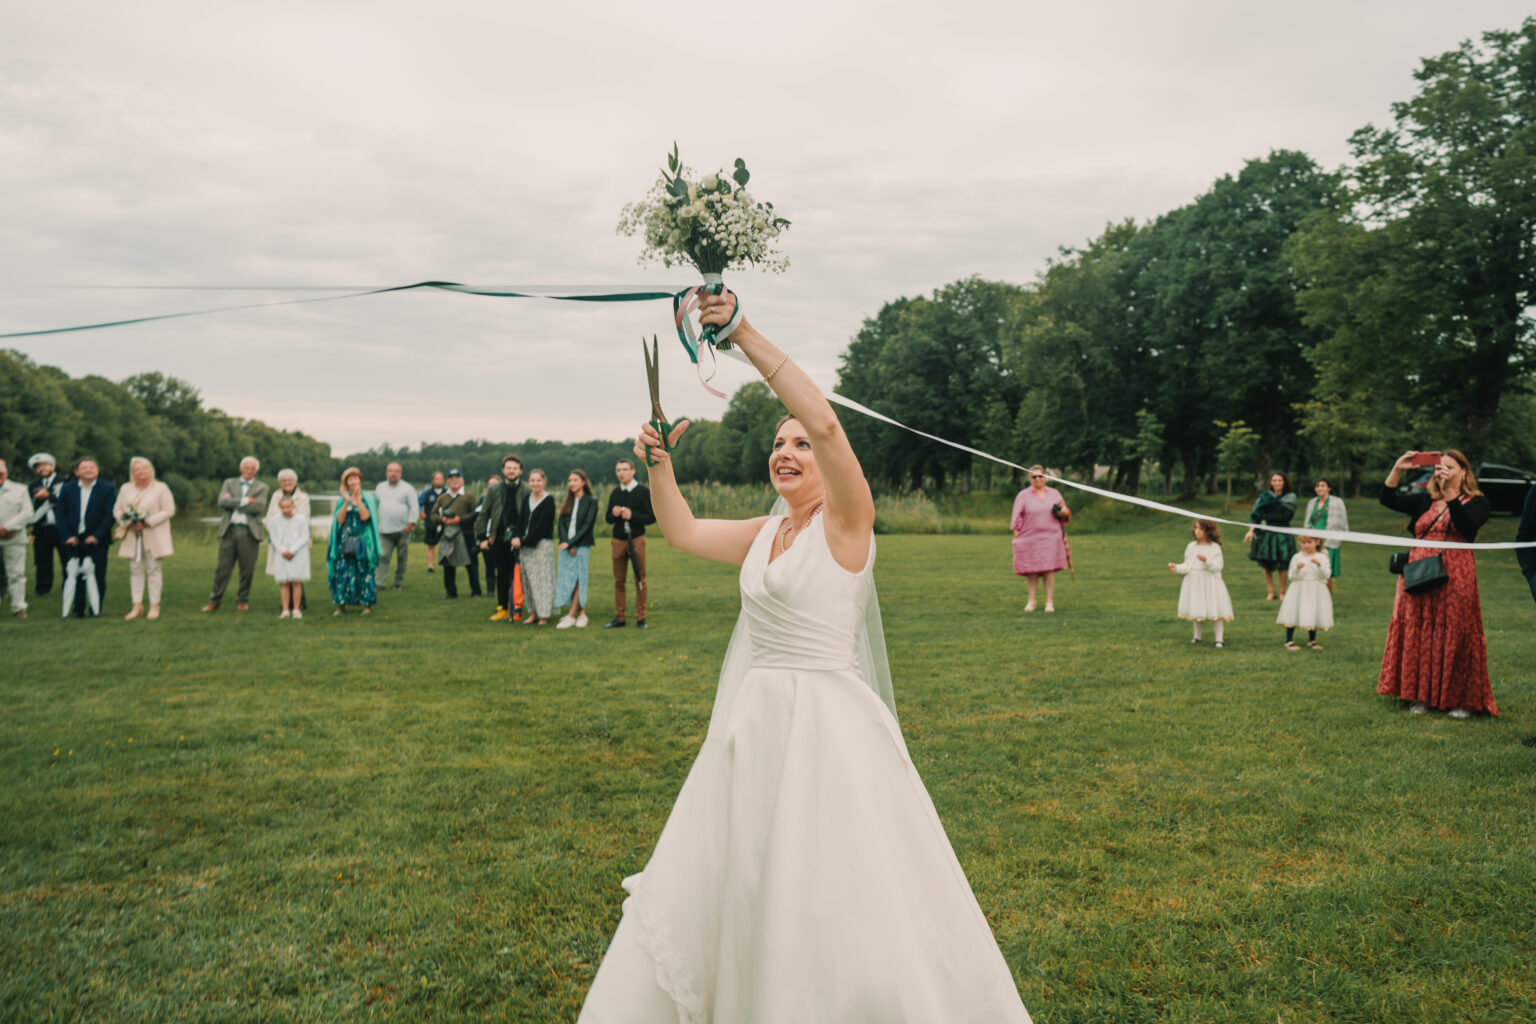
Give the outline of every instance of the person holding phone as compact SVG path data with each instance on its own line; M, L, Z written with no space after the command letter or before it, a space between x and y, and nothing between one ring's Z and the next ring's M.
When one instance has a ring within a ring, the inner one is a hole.
M343 615L348 604L361 605L363 614L369 614L377 601L377 589L374 573L379 557L377 526L378 505L375 495L362 489L362 472L356 467L347 467L341 476L340 497L330 535L327 557L328 583L335 608L333 615Z
M1440 709L1459 719L1480 713L1499 714L1491 692L1474 554L1471 550L1415 547L1409 550L1409 561L1439 556L1445 569L1446 582L1434 589L1411 595L1399 579L1377 690L1380 694L1400 697L1414 714ZM1410 529L1415 538L1471 542L1490 515L1489 501L1479 490L1469 462L1461 452L1448 449L1440 453L1407 452L1394 463L1379 497L1382 505L1410 516ZM1396 489L1403 472L1436 453L1435 471L1423 494L1399 495Z

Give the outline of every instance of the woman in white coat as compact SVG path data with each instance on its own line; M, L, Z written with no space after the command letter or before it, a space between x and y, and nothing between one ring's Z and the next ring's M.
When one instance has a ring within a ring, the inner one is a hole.
M1344 501L1332 493L1331 482L1325 477L1320 477L1314 483L1315 497L1309 500L1305 508L1303 522L1306 528L1314 530L1334 530L1343 531L1349 529L1346 509ZM1327 589L1332 593L1335 579L1340 573L1340 540L1327 538L1323 543L1329 564L1330 574L1327 578Z
M117 556L130 560L130 592L133 605L124 618L131 621L144 614L143 600L147 584L149 608L147 619L159 618L163 579L160 560L173 554L170 521L176 511L174 498L168 486L156 479L153 464L145 457L135 457L130 462L131 481L118 490L113 515L117 525L113 535L122 539Z

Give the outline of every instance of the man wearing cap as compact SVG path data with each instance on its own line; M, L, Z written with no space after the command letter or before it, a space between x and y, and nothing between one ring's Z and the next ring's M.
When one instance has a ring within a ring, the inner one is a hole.
M226 479L219 490L218 505L223 511L218 533L219 543L217 564L212 589L207 603L201 610L206 613L218 610L237 561L240 568L240 580L237 595L237 610L246 611L260 543L266 536L264 518L269 496L269 486L256 479L260 463L253 455L241 460L238 477Z
M34 476L28 487L32 505L31 527L33 536L35 578L34 593L41 598L51 592L55 576L54 559L58 558L60 571L63 567L65 554L61 547L56 517L56 505L66 478L57 471L57 461L51 453L39 452L30 457L27 464Z
M462 470L455 468L448 472L447 489L438 499L431 512L431 520L441 531L439 539L438 562L443 570L445 599L457 598L457 567L469 565L468 545L472 539L465 527L472 521L475 505L475 497L464 489ZM475 595L479 594L478 577L471 577Z
M3 562L5 584L8 590L14 617L25 619L27 612L25 568L26 532L33 511L29 493L25 487L9 479L7 462L0 458L0 562Z

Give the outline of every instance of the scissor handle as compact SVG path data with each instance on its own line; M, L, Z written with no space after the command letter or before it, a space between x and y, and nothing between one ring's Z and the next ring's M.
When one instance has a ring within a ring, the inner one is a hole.
M656 429L659 434L663 451L670 453L672 449L669 439L673 425L664 420L653 418L649 422L652 427ZM646 462L649 467L658 464L651 456L650 446L646 448Z

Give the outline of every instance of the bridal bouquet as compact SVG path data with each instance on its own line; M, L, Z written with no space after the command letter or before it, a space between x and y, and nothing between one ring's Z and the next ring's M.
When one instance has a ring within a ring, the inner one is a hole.
M133 525L145 523L147 518L142 510L137 505L130 505L118 516L117 525L113 532L114 539L123 539ZM142 560L143 540L141 532L136 537L134 560Z
M787 268L788 260L773 245L790 222L776 215L771 202L758 202L746 189L750 176L743 160L738 158L729 177L722 171L692 179L693 172L680 163L677 145L668 157L668 171L663 171L643 200L624 206L617 232L627 236L642 234L645 244L639 263L657 260L667 267L691 264L700 271L710 294L721 294L725 270L758 266L778 273ZM728 348L723 336L717 339L714 325L705 328L704 342Z

